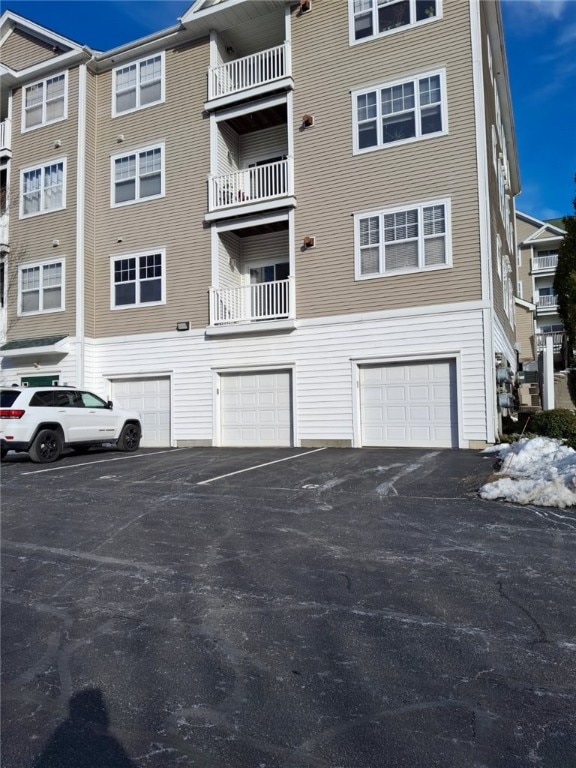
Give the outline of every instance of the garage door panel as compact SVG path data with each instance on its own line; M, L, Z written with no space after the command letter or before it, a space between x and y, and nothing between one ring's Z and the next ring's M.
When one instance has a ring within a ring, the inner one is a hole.
M138 411L141 417L142 429L142 439L141 446L146 447L166 447L171 445L170 428L170 380L167 376L157 378L149 378L117 380L112 382L113 400L121 407Z
M251 374L224 374L220 375L221 409L221 444L227 446L290 446L292 442L292 413L291 374L289 370Z
M457 430L456 387L455 362L450 360L368 366L360 368L360 400L362 444L368 446L456 447L458 443Z
M387 407L383 412L383 418L387 421L398 421L405 422L407 417L407 408L403 406L401 407Z

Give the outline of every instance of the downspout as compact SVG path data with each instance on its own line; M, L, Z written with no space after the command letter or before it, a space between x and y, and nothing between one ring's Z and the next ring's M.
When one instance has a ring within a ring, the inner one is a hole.
M85 207L86 153L87 67L85 63L79 66L78 126L77 155L77 169L76 218L76 284L75 288L76 302L76 377L76 386L84 387L85 369L85 267Z

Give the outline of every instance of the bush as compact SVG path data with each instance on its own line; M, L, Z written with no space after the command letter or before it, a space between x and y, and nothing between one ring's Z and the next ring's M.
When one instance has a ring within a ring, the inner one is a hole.
M576 412L568 409L554 409L535 413L532 417L528 425L531 432L541 436L564 440L569 446L576 449Z

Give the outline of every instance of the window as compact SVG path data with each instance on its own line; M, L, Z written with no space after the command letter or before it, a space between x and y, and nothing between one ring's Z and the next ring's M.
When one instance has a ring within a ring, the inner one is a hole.
M439 0L350 0L351 29L350 44L367 39L372 38L410 26L435 19L440 16Z
M499 233L496 236L496 263L498 275L502 280L502 244L501 239Z
M38 82L24 88L23 101L22 130L25 131L58 121L67 118L67 72Z
M20 218L62 209L65 207L65 177L66 161L62 159L47 165L22 171L21 178Z
M112 308L121 308L165 303L164 251L154 253L139 254L113 258L111 274L112 284Z
M164 53L141 60L135 63L115 69L113 73L113 103L112 112L113 116L140 109L164 101Z
M438 201L405 208L355 215L356 270L356 279L370 278L391 274L397 274L448 267L451 263L449 218L450 206L449 201Z
M163 145L155 146L133 153L112 157L112 198L111 203L112 207L164 196L164 182L163 161L164 149Z
M444 70L427 74L416 79L395 82L373 89L353 93L355 127L354 132L354 152L358 153L384 147L390 144L401 143L446 133L447 122L445 113L444 84Z
M63 293L64 279L64 261L54 262L22 266L19 269L19 295L18 299L19 315L56 311L64 310L64 297Z
M77 405L80 407L95 408L108 409L108 404L99 397L89 392L83 391L77 393L78 401Z

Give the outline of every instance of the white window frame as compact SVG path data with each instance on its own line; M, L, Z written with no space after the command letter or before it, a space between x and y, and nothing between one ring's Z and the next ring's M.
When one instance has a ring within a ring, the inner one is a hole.
M434 22L442 19L442 10L443 0L436 0L436 15L429 18L404 24L398 27L380 32L376 31L371 35L358 39L355 38L355 25L354 0L348 0L349 26L349 45L353 46L390 35L398 32ZM373 30L378 29L377 20L377 0L372 0ZM410 19L416 19L416 0L410 0Z
M359 281L386 278L393 278L394 276L442 270L452 268L452 241L451 218L451 198L430 200L388 208L358 212L354 213L354 246L355 280ZM376 272L371 274L362 274L361 269L360 220L370 217L380 217L379 263L381 268L383 261L382 249L383 221L385 215L400 213L418 208L419 233L418 238L418 257L419 263L418 267ZM445 263L427 266L424 265L424 237L422 225L422 214L423 208L444 205L445 235Z
M165 144L162 142L156 144L136 149L111 156L110 194L110 204L111 208L122 207L159 199L165 196ZM140 197L140 184L141 178L138 167L140 155L158 149L161 153L160 184L161 188L160 194ZM129 200L117 203L115 199L116 186L115 169L116 161L134 156L136 159L136 172L134 177L135 183L135 199Z
M68 71L56 73L22 87L21 124L21 133L32 131L47 125L66 120L68 116ZM48 80L52 80L64 76L64 96L63 115L51 120L46 120L46 88ZM43 85L42 114L42 121L36 125L26 127L26 117L27 113L26 106L26 92L30 89L39 85Z
M165 81L166 77L165 62L165 52L161 51L141 58L135 61L126 62L112 70L112 117L124 115L165 102ZM140 101L141 97L140 66L145 62L155 58L160 58L161 67L160 86L161 93L160 98L152 102L141 105ZM136 68L137 75L135 88L136 92L136 106L130 108L125 110L118 111L116 107L117 86L118 72L133 66Z
M496 233L496 263L498 275L502 280L502 243L500 235Z
M48 314L65 311L65 289L66 285L65 262L64 258L46 260L39 262L24 263L18 266L18 286L17 315L24 317L43 314ZM60 285L61 293L61 305L57 308L43 309L43 293L44 289L43 282L43 268L54 265L60 265L61 269L61 281ZM22 286L22 275L24 270L36 269L37 267L40 271L39 300L39 310L22 311L22 299L23 295Z
M436 70L425 71L413 76L385 82L366 88L359 89L351 92L352 102L353 130L353 155L359 155L395 147L415 142L439 137L448 134L448 115L446 81L446 71L444 67ZM416 135L408 138L386 143L382 142L381 90L407 84L412 82L414 86L415 105L414 110L416 117L415 121ZM421 134L421 113L419 83L420 80L436 76L440 77L440 88L441 92L440 105L442 129L433 133ZM368 94L376 92L376 105L377 113L375 118L378 143L374 146L363 148L359 147L358 135L359 128L357 100L359 96Z
M41 164L27 167L20 170L19 207L19 218L24 219L47 214L66 209L67 165L67 157L59 157ZM45 198L45 189L44 182L46 169L52 166L62 163L62 172L63 176L62 191L62 205L58 207L46 209L43 208L43 202ZM41 199L41 203L40 210L29 213L24 213L24 178L25 174L39 170L42 172Z
M166 304L166 248L158 248L135 253L130 253L118 255L114 255L110 257L110 309L114 311L129 310L140 308L154 307ZM160 255L162 272L161 277L161 299L157 301L144 302L140 301L140 285L141 281L138 274L140 258L155 255ZM136 299L134 304L115 305L115 266L116 262L128 259L136 259L136 277L134 282L136 286Z

